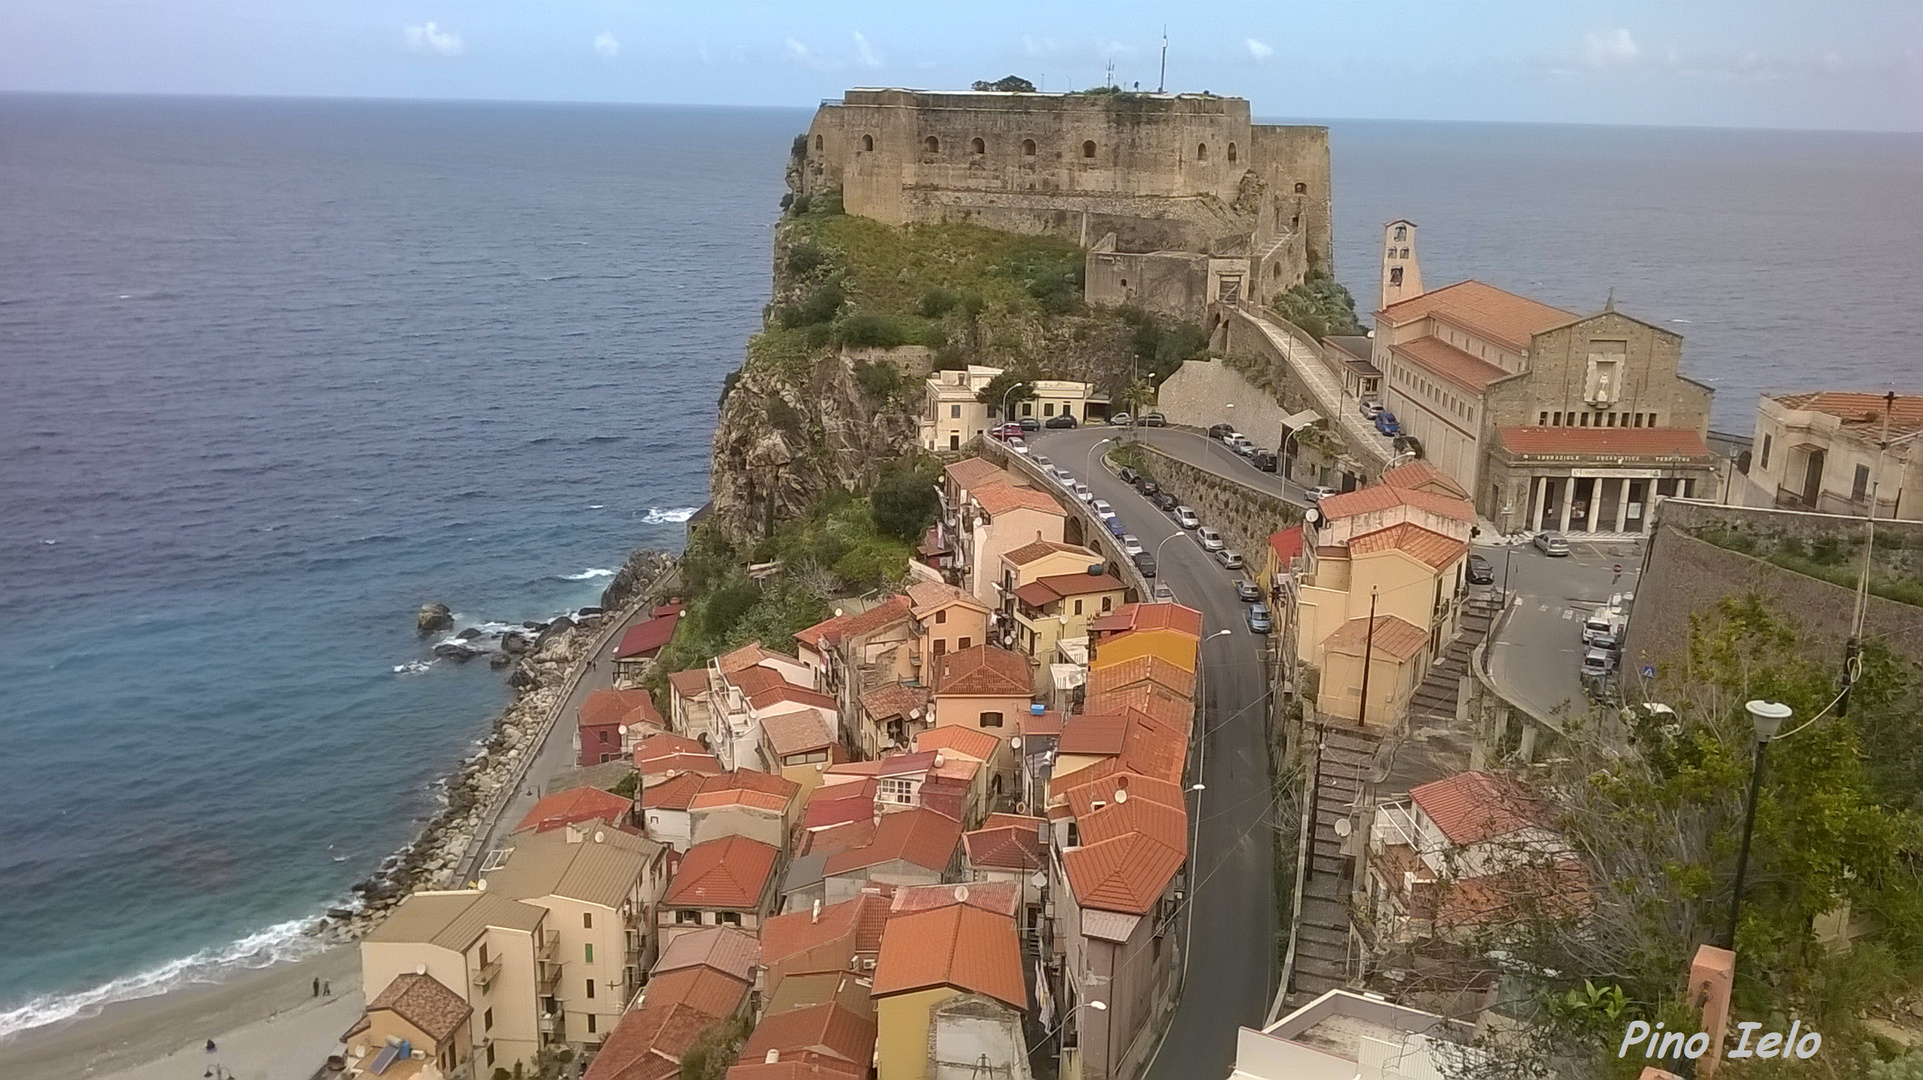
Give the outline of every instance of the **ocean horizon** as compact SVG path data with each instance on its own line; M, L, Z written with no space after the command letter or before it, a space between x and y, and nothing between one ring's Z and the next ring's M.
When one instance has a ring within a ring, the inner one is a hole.
M0 956L0 1037L313 950L301 929L407 842L437 808L438 783L473 749L508 696L499 670L436 658L412 622L422 602L448 603L465 626L539 619L592 602L632 547L678 548L688 516L704 502L716 399L766 304L783 166L808 110L385 100L0 95L0 251L0 583L0 616L22 633L0 662L11 751L0 762L0 913L17 943ZM1757 393L1806 387L1919 390L1923 368L1906 350L1923 330L1907 277L1923 224L1923 136L1875 133L1332 121L1337 274L1370 311L1379 224L1403 216L1417 221L1426 282L1477 278L1583 313L1604 304L1684 334L1684 373L1717 388L1713 427L1747 435Z

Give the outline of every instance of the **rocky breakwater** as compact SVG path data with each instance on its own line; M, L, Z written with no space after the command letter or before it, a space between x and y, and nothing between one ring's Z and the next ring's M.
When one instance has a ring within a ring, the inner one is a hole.
M354 903L331 909L313 928L313 932L352 941L377 925L394 906L416 889L461 888L457 873L471 845L495 827L496 817L511 801L496 798L508 784L543 780L520 777L521 765L539 751L550 717L614 620L634 607L662 601L674 589L676 560L672 554L642 548L631 555L603 598L623 601L618 609L589 609L548 622L537 633L505 635L521 639L525 644L511 652L509 683L517 695L494 721L489 735L444 783L444 805L412 844L384 860L377 872L353 886Z

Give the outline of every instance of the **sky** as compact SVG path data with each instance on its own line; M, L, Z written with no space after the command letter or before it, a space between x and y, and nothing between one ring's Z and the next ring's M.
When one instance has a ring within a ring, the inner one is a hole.
M1594 2L1590 0L1343 0L1254 4L1001 2L614 3L520 0L0 0L0 91L195 94L618 102L810 107L850 86L956 87L1013 73L1050 90L1081 89L1107 81L1154 88L1166 26L1168 88L1247 96L1258 116L1282 118L1464 120L1923 131L1923 1L1747 0L1740 2Z

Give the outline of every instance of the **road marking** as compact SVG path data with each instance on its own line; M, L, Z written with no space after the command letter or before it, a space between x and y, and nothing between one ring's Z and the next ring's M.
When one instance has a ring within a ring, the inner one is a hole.
M1538 609L1539 612L1543 612L1549 610L1549 606L1545 603L1543 604L1539 604Z
M1561 614L1561 619L1568 620L1572 619L1576 612L1574 608L1564 608Z

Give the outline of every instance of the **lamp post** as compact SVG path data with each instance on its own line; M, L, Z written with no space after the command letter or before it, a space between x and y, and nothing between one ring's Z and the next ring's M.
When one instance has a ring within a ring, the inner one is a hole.
M1107 1002L1097 1001L1088 1001L1075 1006L1066 1012L1055 1026L1047 1031L1042 1036L1029 1051L1031 1055L1037 1049L1065 1027L1074 1014L1082 1009L1092 1009L1099 1012L1107 1011L1108 1007Z
M1752 720L1756 741L1754 762L1725 938L1725 947L1734 952L1741 902L1760 786L1764 771L1767 746L1792 714L1791 708L1784 704L1753 699L1744 705Z
M1175 539L1189 536L1187 530L1178 528L1176 532L1172 533L1157 544L1154 553L1154 559L1159 573L1162 549L1169 542Z
M1085 459L1085 472L1092 474L1093 470L1093 464L1092 462L1093 452L1101 446L1113 442L1113 438L1104 438L1091 445Z
M1009 413L1009 397L1015 389L1020 388L1028 384L1024 381L1017 381L1012 383L1005 389L1002 402L1001 417L1003 423L1009 422L1012 418Z

